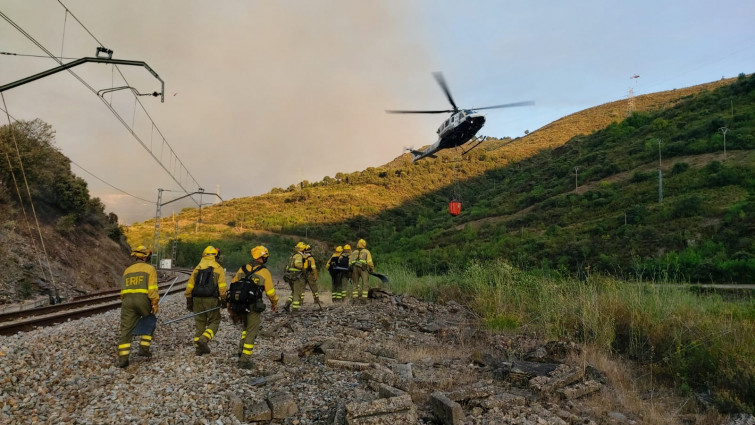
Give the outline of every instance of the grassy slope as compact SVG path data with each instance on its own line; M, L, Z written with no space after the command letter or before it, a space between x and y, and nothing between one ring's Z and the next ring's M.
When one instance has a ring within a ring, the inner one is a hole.
M438 160L424 161L411 165L408 153L384 166L350 174L337 174L338 179L328 178L297 190L275 189L266 195L236 199L204 209L202 231L194 233L197 210L186 210L178 216L181 239L190 240L228 238L241 232L240 219L245 218L242 227L313 236L336 243L367 236L378 254L395 251L390 245L409 241L412 250L434 250L436 246L447 247L434 259L429 253L427 261L416 257L410 262L420 268L439 261L442 268L453 265L456 251L448 247L479 238L476 233L480 226L499 223L492 233L498 235L506 225L511 233L518 229L521 235L546 233L541 222L560 222L559 228L586 230L585 224L574 220L575 202L593 204L594 192L587 198L562 200L573 181L572 166L565 160L554 168L554 157L563 156L569 159L575 149L581 166L582 193L591 192L605 182L625 180L638 171L652 168L652 159L648 156L634 160L612 159L614 167L607 171L594 169L606 157L581 153L578 143L588 135L624 119L627 112L627 101L615 101L570 115L514 141L492 139L462 160L456 151L445 151ZM635 110L655 113L690 99L695 94L731 84L733 79L688 88L635 97ZM452 220L442 212L449 196L462 194L466 209L460 218ZM129 227L129 241L149 243L154 225L148 221ZM474 255L483 258L510 253L513 248L489 243L487 247L475 251ZM580 265L578 260L561 258L560 264L573 270ZM652 190L652 179L648 178L637 192L645 195ZM559 253L551 253L547 266L559 265ZM536 218L525 219L533 209L552 209L540 212ZM562 212L547 202L552 198L561 203ZM603 138L609 141L623 136L620 131ZM735 202L742 197L742 193L730 193L730 201ZM538 259L522 258L518 260L532 266ZM522 170L530 177L528 182L518 177ZM590 221L601 220L600 214L591 214ZM549 187L540 181L557 180ZM604 210L612 211L613 205L604 206ZM600 150L602 146L590 146L589 149ZM570 139L572 147L564 146Z

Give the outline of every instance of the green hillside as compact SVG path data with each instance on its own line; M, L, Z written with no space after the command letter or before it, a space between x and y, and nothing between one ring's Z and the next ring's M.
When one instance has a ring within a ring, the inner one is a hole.
M350 174L339 173L315 183L306 182L257 197L235 199L203 210L201 231L196 233L197 210L186 210L177 217L182 241L229 239L250 228L310 237L338 245L364 236L378 261L406 264L420 274L440 272L475 261L502 257L522 267L551 269L577 274L593 271L617 275L650 278L674 278L693 281L742 282L754 274L752 201L755 100L753 76L735 79L635 98L635 112L626 119L627 101L617 101L572 114L517 140L493 139L461 159L457 151L444 152L436 159L411 164L407 154L384 166ZM150 242L153 223L147 222L130 227L128 236L131 242ZM445 210L450 197L459 195L465 206L460 217L451 217ZM658 139L662 139L663 203L658 202ZM723 135L718 128L726 126L727 156L723 158ZM578 191L575 187L574 167L578 167Z

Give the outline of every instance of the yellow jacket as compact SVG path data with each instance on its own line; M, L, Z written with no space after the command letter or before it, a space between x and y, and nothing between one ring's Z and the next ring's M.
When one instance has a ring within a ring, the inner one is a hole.
M374 271L374 266L370 251L365 248L357 249L352 252L349 259L349 264L355 266L362 268L366 267L370 271Z
M150 300L152 304L156 304L159 299L157 280L157 274L155 268L151 265L142 261L138 261L127 268L123 273L120 297L122 299L125 295L132 294L145 294Z
M253 282L258 285L264 286L266 295L271 302L272 306L277 306L279 298L275 291L274 286L273 279L269 270L265 267L261 267L258 265L247 264L238 270L232 279L231 283L236 282L246 275L247 271L254 271L250 277Z
M209 267L213 267L213 272L215 276L215 280L218 286L219 297L224 300L226 296L227 289L225 272L222 266L212 257L203 257L199 264L194 269L186 287L185 296L188 298L192 297L192 292L194 287L196 274L199 270L203 270Z

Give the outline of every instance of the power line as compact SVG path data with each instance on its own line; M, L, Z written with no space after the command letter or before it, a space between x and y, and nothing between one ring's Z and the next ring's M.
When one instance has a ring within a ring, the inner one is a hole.
M23 57L29 57L38 58L51 59L49 56L41 55L26 54L9 52L0 52L0 55L14 56ZM57 57L57 59L74 60L80 58L62 57Z
M173 173L166 166L144 142L124 119L104 98L97 96L130 133L142 146L158 163L178 185L186 193L191 193ZM158 133L162 138L163 143L167 146L173 158L180 164L181 168L185 173L185 177L191 179L197 187L201 187L178 157L173 149L167 141L162 133L137 98L135 97L136 100L150 120L152 125L153 130L157 129ZM63 62L5 14L0 10L0 16L43 51L52 59L58 63L63 66ZM92 92L97 95L97 91L81 77L70 69L66 70ZM85 27L83 28L103 47L97 38ZM69 11L67 12L81 24L79 20ZM125 82L126 80L119 68L118 70ZM198 202L192 197L195 203Z
M69 158L69 161L96 179L110 187L124 194L134 198L145 202L152 203L153 201L142 198L129 193L109 183L86 169L74 161ZM4 109L0 106L0 110L7 115L9 119L14 121L19 122L19 120L12 116Z
M186 173L187 177L191 177L198 189L200 187L199 183L193 177L183 163L178 157L173 149L167 141L165 137L137 96L135 96L135 101L141 108L151 123L153 127L168 147L171 153L180 166ZM61 0L57 0L66 11L66 13L71 15L79 24L101 47L105 47L103 43L73 14ZM116 64L114 67L128 87L130 84L123 73ZM147 149L146 145L141 145L151 153L151 149ZM168 172L172 177L172 173L163 167ZM177 181L182 189L184 187ZM190 192L184 189L186 193Z
M18 160L20 169L26 189L31 209L36 225L42 248L50 275L52 286L57 290L49 256L48 256L41 229L34 205L33 200L26 175L19 147L15 137L15 132L12 124L10 120L10 114L7 112L8 108L5 102L4 94L0 93L3 105L8 116L9 127L8 128L14 145ZM19 191L14 174L14 183L18 192L20 205L23 207L23 202ZM12 165L8 156L9 171L13 174ZM24 214L26 218L25 209L24 210ZM29 226L28 218L26 219Z
M134 195L127 192L111 184L97 176L83 167L72 160L69 161L96 179L110 187L124 194L139 200L152 204L155 201L145 199Z

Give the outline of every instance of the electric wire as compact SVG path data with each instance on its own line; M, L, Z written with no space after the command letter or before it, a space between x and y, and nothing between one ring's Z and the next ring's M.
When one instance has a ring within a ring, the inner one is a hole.
M134 198L141 201L152 203L153 201L142 198L134 195L113 185L86 169L82 166L69 158L69 161L96 179L110 187L124 194ZM9 118L9 123L11 119L12 120L18 122L18 120L1 107L0 106L0 111L4 112Z
M168 144L166 139L161 130L156 125L153 119L137 96L135 96L135 100L141 108L154 127L154 128L168 147L171 153L175 159L185 171L188 177L191 177L197 187L200 187L199 183L195 179L188 170L183 163L178 157L170 144ZM79 24L101 47L105 48L104 44L73 14L61 0L57 1ZM123 73L117 65L113 66L127 85L131 86ZM146 145L140 141L145 149L147 149ZM178 181L180 187L184 188ZM189 191L184 189L188 195ZM172 176L171 172L168 173Z
M23 57L42 58L46 59L50 59L50 57L45 55L24 54L20 53L6 52L0 52L0 55L14 56ZM64 57L60 57L59 59L71 60L75 60L80 58Z
M62 60L64 48L65 38L66 25L67 21L68 12L67 9L64 18L63 30L61 44L61 51L60 56L61 60Z
M149 203L153 203L154 201L143 198L136 196L109 183L86 169L77 163L72 160L69 161L78 167L82 170L89 174L96 179L110 187L124 194L136 199Z
M104 98L97 96L121 123L153 158L187 194L190 193L184 186L152 151L146 145L124 119ZM0 16L18 31L59 64L63 65L62 60L58 59L53 53L46 48L33 37L0 10ZM171 154L180 162L186 173L187 177L191 177L196 186L200 188L199 184L178 158L173 149L162 134L155 124L158 132L163 138L164 144L168 146ZM67 71L92 92L97 95L97 91L81 77L72 70L67 68ZM89 30L84 27L85 30L103 47L97 38L93 36ZM77 18L69 11L72 17L79 22ZM192 195L191 199L198 204ZM119 69L118 72L123 75ZM153 119L152 124L154 125Z
M32 247L41 270L45 271L40 257L38 249L27 213L24 204L23 199L13 168L10 156L7 150L3 149L8 165L8 169L13 181L19 201L19 205L21 208L28 231L29 237L32 243ZM8 128L9 134L12 130L10 124ZM6 115L10 115L6 111Z
M11 124L9 113L8 115L9 129L15 148L19 163L19 167L21 171L29 200L31 209L36 225L40 240L40 242L50 276L52 287L57 289L49 258L41 231L41 229L34 205L28 182L23 165L23 163L18 145L15 136L12 123ZM0 92L4 108L7 112L8 108L5 101L4 94Z

